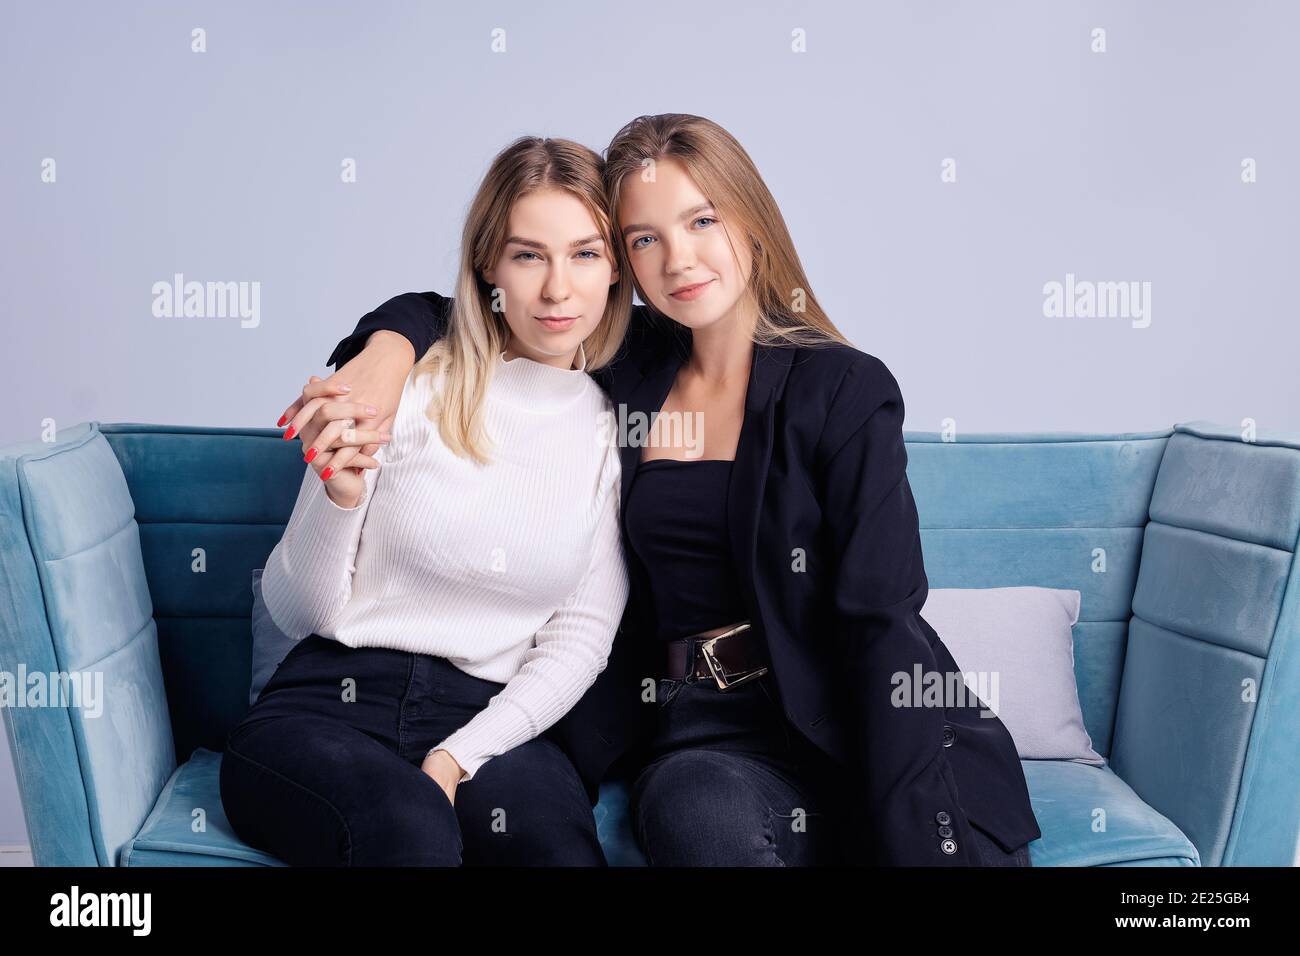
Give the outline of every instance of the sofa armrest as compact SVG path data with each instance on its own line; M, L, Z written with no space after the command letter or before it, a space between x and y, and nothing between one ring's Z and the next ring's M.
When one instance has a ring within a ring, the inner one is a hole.
M1205 422L1178 424L1166 447L1152 495L1132 609L1111 759L1113 769L1148 803L1175 822L1197 847L1205 865L1295 865L1300 858L1300 757L1294 742L1300 723L1300 569L1294 559L1300 528L1300 436L1257 433L1246 440L1241 432Z
M115 865L120 847L138 831L176 765L156 632L132 502L120 464L95 422L65 428L54 441L26 443L0 450L0 620L0 670L10 675L10 699L2 710L36 865Z

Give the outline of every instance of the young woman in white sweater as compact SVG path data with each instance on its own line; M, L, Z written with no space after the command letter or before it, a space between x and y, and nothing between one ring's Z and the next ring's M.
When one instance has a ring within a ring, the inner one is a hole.
M629 592L618 524L620 465L608 423L609 401L587 373L611 360L626 330L632 290L621 279L597 153L570 141L524 137L496 157L471 206L464 230L457 302L448 334L412 368L391 433L366 434L354 427L365 406L321 399L314 410L308 466L292 516L263 573L263 596L273 621L297 642L243 720L230 734L219 781L226 814L242 839L294 865L604 864L588 796L570 759L545 733L578 701L604 668ZM359 456L337 472L329 465L335 449L361 441L381 443L373 457Z

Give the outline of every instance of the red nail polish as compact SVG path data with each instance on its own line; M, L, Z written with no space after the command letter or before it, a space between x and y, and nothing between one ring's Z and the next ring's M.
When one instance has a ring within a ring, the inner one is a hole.
M310 463L316 456L319 451L315 448L311 448L308 453L304 457L304 462Z
M327 480L334 474L332 467L328 466L321 472L321 477L322 481Z
M287 419L287 415L282 415L277 423L277 427L283 427Z
M295 426L290 425L283 437L285 440L289 440L293 438L296 433L296 429Z

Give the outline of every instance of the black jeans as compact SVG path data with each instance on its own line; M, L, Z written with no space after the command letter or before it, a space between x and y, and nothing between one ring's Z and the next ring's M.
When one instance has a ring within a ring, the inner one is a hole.
M457 785L454 808L441 787L420 769L427 751L478 713L504 685L468 675L441 657L382 648L353 648L313 634L298 643L280 665L249 712L229 735L220 773L220 791L226 814L240 838L292 865L607 865L597 837L593 811L579 776L566 754L552 741L540 736L486 762L471 780Z
M663 679L658 682L658 723L653 737L641 757L646 763L633 784L630 808L637 841L652 866L818 866L856 863L841 854L846 809L838 765L788 723L767 675L724 693L711 680L691 681ZM972 825L983 866L1030 866L1027 845L1009 853Z
M660 679L657 691L658 725L642 756L646 763L633 784L630 807L636 837L651 866L805 866L839 864L837 829L841 815L835 808L840 789L834 785L830 761L790 725L776 702L770 674L723 693L712 680Z

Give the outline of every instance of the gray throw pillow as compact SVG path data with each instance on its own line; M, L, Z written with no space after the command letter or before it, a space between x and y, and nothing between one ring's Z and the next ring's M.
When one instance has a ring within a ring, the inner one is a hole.
M264 603L261 586L261 580L264 568L252 571L253 606L252 611L252 660L249 705L255 703L262 690L280 664L297 642L283 633L273 621Z
M1107 762L1094 749L1083 722L1074 668L1072 629L1080 615L1081 597L1080 591L1039 587L1008 587L980 589L931 589L921 615L939 635L963 673L964 683L1000 718L1012 736L1020 758L1066 760L1101 766Z

